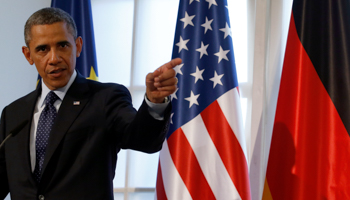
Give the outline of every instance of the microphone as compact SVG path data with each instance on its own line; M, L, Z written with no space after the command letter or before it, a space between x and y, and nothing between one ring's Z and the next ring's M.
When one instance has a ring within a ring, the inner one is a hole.
M1 142L0 146L0 150L1 150L5 143L9 138L14 136L19 133L19 132L28 122L28 120L26 120L21 123L11 131L10 132L8 136L7 134L7 137Z

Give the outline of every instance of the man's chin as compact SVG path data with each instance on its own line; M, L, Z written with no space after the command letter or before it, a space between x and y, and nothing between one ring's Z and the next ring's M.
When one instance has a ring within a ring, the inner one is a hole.
M67 85L68 81L69 80L54 80L56 81L51 81L45 82L44 80L45 85L51 90L56 90L63 87Z

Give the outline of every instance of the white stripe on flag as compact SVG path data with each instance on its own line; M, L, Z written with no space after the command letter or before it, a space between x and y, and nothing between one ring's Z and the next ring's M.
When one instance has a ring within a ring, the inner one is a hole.
M203 173L209 184L217 200L218 199L223 199L227 200L232 199L241 199L234 184L231 179L224 165L216 148L209 135L202 119L200 115L199 115L193 119L182 127L183 131L195 154Z
M187 188L178 172L170 155L169 149L168 147L167 140L164 141L162 150L160 153L160 162L161 166L164 189L168 200L192 200L192 198Z
M244 131L242 125L243 125L243 121L241 117L236 117L238 112L240 114L237 116L241 116L240 98L237 88L234 88L227 92L217 99L222 111L224 114L240 145L247 161L248 159L247 155L246 140L244 136Z

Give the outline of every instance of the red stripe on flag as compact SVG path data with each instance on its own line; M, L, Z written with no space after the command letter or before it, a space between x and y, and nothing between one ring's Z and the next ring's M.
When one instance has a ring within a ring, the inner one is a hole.
M175 165L180 175L188 190L191 195L192 199L197 200L207 200L216 199L201 169L197 159L192 149L190 144L181 128L180 128L173 132L169 138L168 143L170 154Z
M273 199L350 199L350 164L347 163L350 159L350 140L347 132L334 105L320 79L307 53L303 47L297 34L293 14L291 19L280 89L270 151L266 177L270 190Z
M217 101L215 101L204 110L201 114L204 123L215 146L238 192L243 200L251 199L250 195L250 191L248 171L247 162L243 151L240 144L225 117Z
M161 166L160 162L159 160L158 169L157 178L156 187L157 199L160 200L167 200L167 197L165 191L163 180Z

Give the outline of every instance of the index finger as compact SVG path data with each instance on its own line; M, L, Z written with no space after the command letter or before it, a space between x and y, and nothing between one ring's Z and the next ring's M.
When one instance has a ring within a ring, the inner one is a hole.
M169 62L163 65L163 67L168 68L166 69L171 69L182 63L182 59L180 58L176 58L174 59L173 59Z

